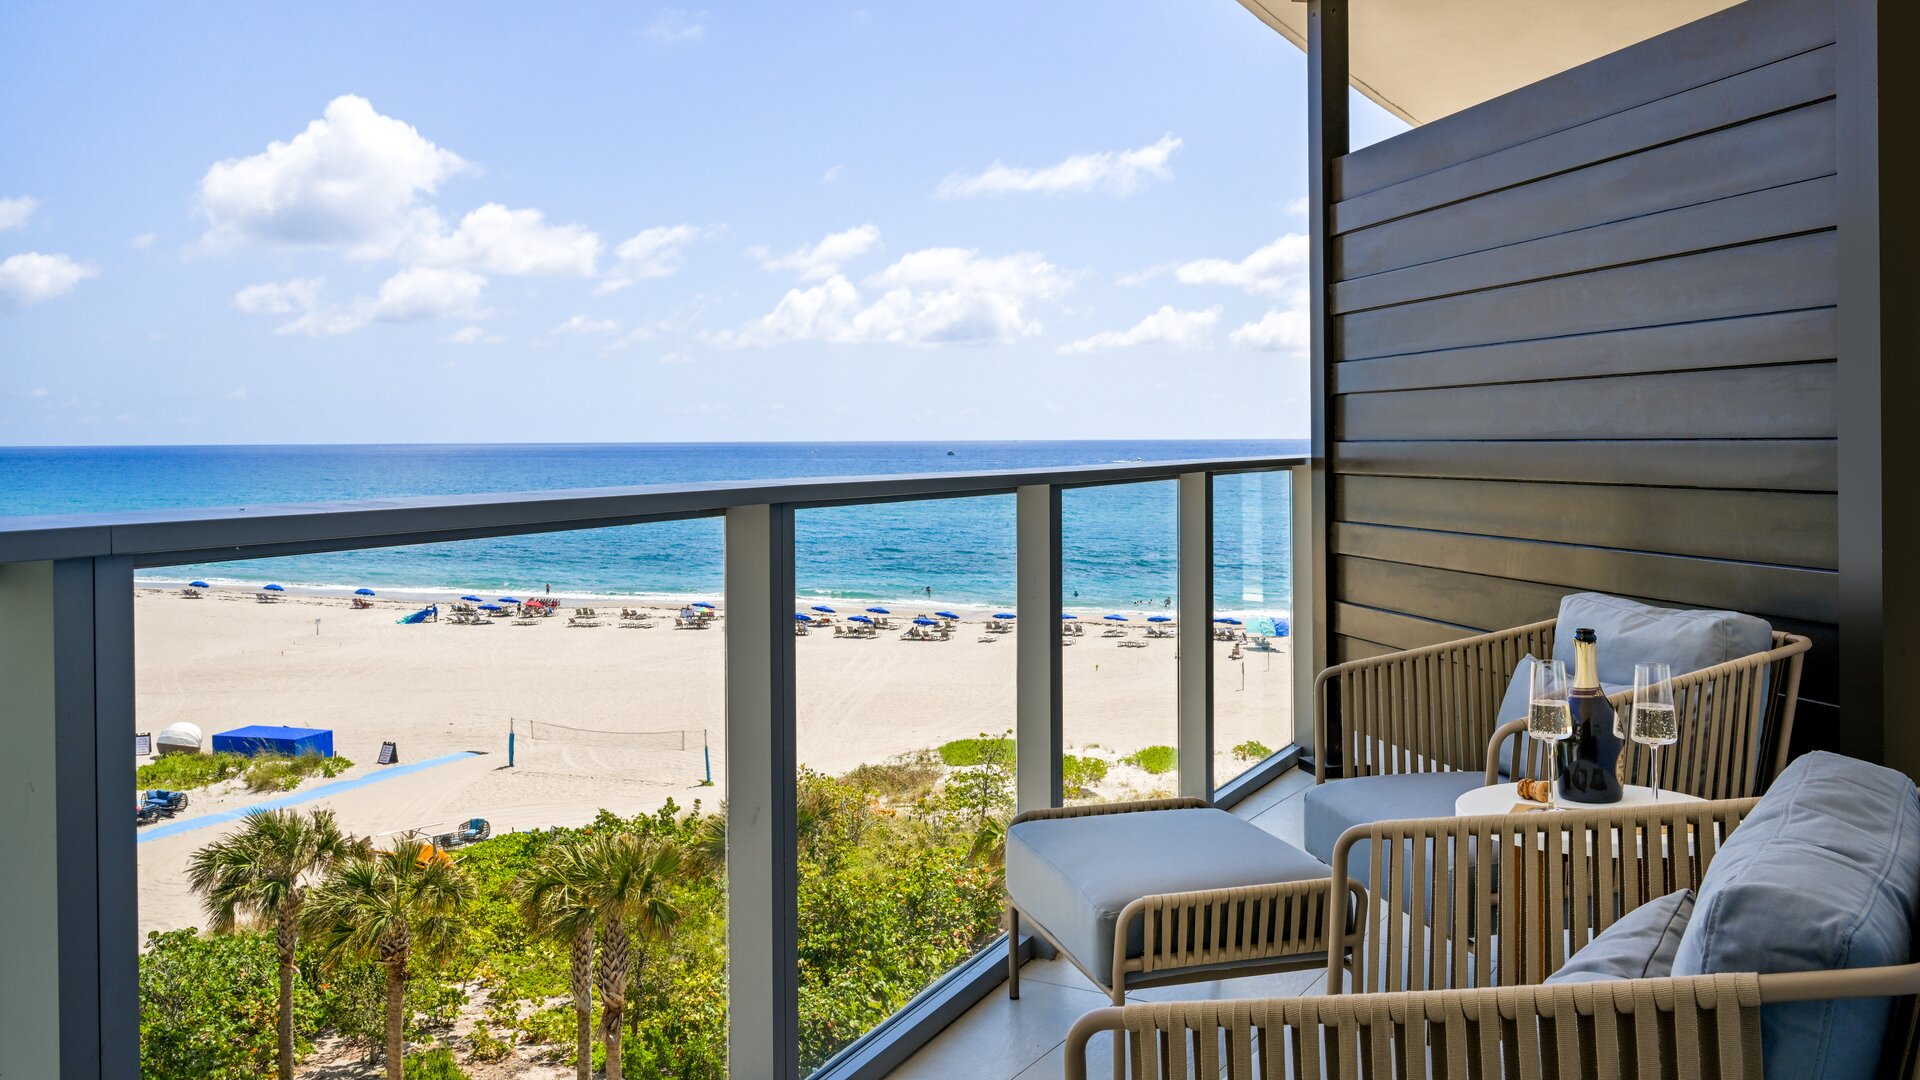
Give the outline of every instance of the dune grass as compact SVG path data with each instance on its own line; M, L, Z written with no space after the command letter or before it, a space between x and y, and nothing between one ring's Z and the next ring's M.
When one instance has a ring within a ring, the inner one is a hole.
M228 752L204 754L174 754L161 757L139 766L136 772L136 786L143 789L186 790L208 786L241 776L250 790L258 792L292 790L309 777L333 778L353 765L349 759L308 754L296 757L274 756L249 756Z

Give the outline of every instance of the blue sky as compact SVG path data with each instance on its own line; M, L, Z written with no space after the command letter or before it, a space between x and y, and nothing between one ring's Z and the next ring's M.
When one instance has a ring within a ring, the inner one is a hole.
M1304 433L1304 59L1232 0L1162 2L639 6L232 6L8 3L0 14L0 442L6 444L1294 436ZM1357 97L1357 143L1390 136L1401 124Z

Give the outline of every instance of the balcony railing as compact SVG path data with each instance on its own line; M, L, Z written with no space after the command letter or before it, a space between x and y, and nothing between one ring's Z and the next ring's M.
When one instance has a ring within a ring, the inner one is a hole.
M1013 494L1016 505L1017 612L1015 786L1019 810L1062 802L1062 491L1099 486L1175 481L1178 489L1177 790L1228 804L1292 764L1300 749L1290 745L1216 792L1213 768L1213 483L1215 476L1292 471L1292 521L1311 522L1312 463L1302 458L1253 458L874 477L742 482L0 520L0 674L9 751L0 757L0 804L10 808L0 829L0 910L8 913L9 931L0 947L0 1015L23 1075L132 1079L139 1074L135 836L125 803L134 785L134 574L142 568L578 530L704 517L724 518L729 1056L734 1076L794 1076L799 1066L796 868L795 511L809 508ZM957 972L823 1067L834 1076L879 1075L996 983L999 966L978 962ZM1296 528L1292 548L1295 665L1316 663L1311 531ZM1293 717L1311 717L1312 679L1293 679Z

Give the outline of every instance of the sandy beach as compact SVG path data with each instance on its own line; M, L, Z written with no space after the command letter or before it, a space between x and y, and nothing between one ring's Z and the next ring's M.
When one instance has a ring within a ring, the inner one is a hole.
M621 627L619 600L598 600L599 627L569 627L568 610L526 626L501 617L481 626L395 623L419 603L381 598L359 611L344 597L289 594L278 603L258 603L251 589L215 589L199 600L146 586L136 592L138 730L154 732L184 720L211 734L251 723L331 728L336 752L356 762L338 781L370 776L382 741L395 741L403 763L467 751L473 756L301 804L332 807L347 828L367 836L412 829L441 831L473 815L488 818L497 832L583 823L603 808L626 815L696 798L711 806L724 798L721 629L675 630L674 609L649 606L650 629ZM903 641L898 628L870 639L847 639L823 627L799 639L799 758L808 767L835 773L958 738L1009 731L1014 709L1015 634L984 635L983 612L948 607L965 617L948 641ZM1143 638L1145 624L1136 616L1121 639L1100 636L1112 625L1094 619L1064 653L1067 752L1113 759L1149 745L1174 743L1175 641ZM1278 748L1292 741L1289 641L1230 662L1231 643L1216 642L1217 773L1224 777L1245 768L1227 751L1247 738ZM199 924L199 908L182 881L190 853L234 827L226 823L140 844L141 932ZM525 738L535 722L608 732L686 732L621 749L617 739L586 735L564 741ZM1118 764L1098 791L1107 798L1172 790L1173 779ZM197 791L181 820L272 799L232 784ZM518 730L515 769L506 768L509 723ZM718 786L704 788L703 736ZM895 606L896 627L918 612Z

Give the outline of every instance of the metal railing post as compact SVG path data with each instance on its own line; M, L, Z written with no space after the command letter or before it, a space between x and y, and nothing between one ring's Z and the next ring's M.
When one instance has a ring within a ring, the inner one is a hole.
M1214 739L1213 720L1214 658L1211 636L1214 601L1213 578L1213 477L1205 472L1183 473L1178 480L1177 738L1179 794L1211 800L1214 792Z
M1061 765L1063 752L1061 582L1061 490L1049 484L1018 487L1016 495L1017 656L1016 693L1016 804L1019 811L1058 806L1064 801Z
M0 939L0 1011L6 1036L0 1039L0 1076L49 1076L133 1080L138 1074L136 870L131 800L133 773L132 571L124 558L104 557L0 565L0 609L10 613L0 624L0 685L6 686L8 749L0 760L0 860L0 911L6 912L10 929Z
M798 1069L798 961L796 827L796 729L793 508L764 504L729 508L725 520L725 678L728 919L728 1038L730 1071L735 1076L793 1077Z

